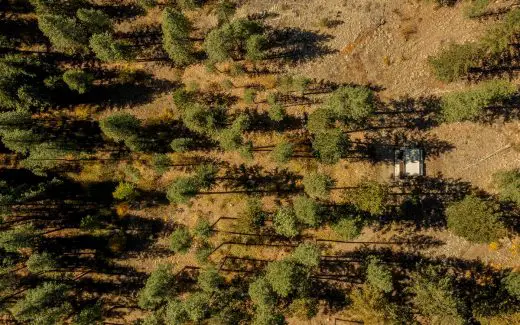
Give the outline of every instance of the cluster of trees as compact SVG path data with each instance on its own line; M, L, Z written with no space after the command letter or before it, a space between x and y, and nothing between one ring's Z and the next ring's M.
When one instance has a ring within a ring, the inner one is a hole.
M509 55L511 47L514 41L514 37L520 32L520 9L513 9L505 15L502 21L490 27L487 31L477 42L473 42L461 44L451 44L436 56L430 57L429 62L437 78L446 82L451 82L462 78L468 75L471 68L481 67L484 64L489 64L495 61L499 61L500 57Z

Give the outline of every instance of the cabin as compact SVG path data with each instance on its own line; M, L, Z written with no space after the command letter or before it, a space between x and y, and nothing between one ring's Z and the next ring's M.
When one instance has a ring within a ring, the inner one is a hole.
M395 150L394 157L394 177L397 179L402 179L410 177L424 176L424 153L422 149L418 148L409 148L406 147Z

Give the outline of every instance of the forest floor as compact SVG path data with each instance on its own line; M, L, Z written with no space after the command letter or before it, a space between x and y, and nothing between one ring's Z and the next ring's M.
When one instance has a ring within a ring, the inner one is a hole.
M232 96L243 97L244 86L256 84L272 89L280 73L298 74L318 80L327 80L339 83L368 84L378 88L381 99L386 103L408 97L421 98L467 87L468 83L462 82L447 85L435 80L428 67L427 59L448 43L469 41L477 38L491 21L470 20L464 16L464 3L452 8L436 8L430 2L414 0L262 0L245 0L237 12L238 17L265 12L265 23L273 28L293 28L302 32L298 37L308 38L308 55L296 64L287 62L269 68L274 72L254 77L242 76L232 77L234 87L230 92ZM519 123L496 120L490 124L463 123L428 125L422 128L394 128L365 132L354 132L350 137L362 141L368 137L391 139L401 137L431 146L431 150L426 149L426 176L435 177L440 174L445 178L469 183L492 193L496 192L491 178L495 171L520 167L520 153L515 148ZM356 242L379 242L396 251L418 252L433 257L445 256L479 260L497 267L520 267L518 244L508 240L494 249L485 244L477 245L451 235L447 231L391 225L382 230L366 229ZM199 216L205 216L214 221L221 217L236 217L244 201L245 193L217 193L197 196L190 205L178 206L162 205L131 212L143 217L160 219L168 223L181 223L193 226ZM386 182L391 181L393 167L390 162L374 163L361 159L345 159L333 166L323 166L308 158L295 158L286 167L289 172L300 175L305 171L316 168L329 173L337 182L337 188L354 186L364 179L373 179ZM218 88L222 82L230 77L216 72L209 73L203 65L190 66L184 73L159 61L130 64L129 69L143 69L157 79L197 86L202 90ZM172 263L178 271L188 265L196 265L192 255L174 255L167 252L168 241L165 234L157 244L135 256L127 256L118 262L148 273L162 263ZM177 115L169 92L155 96L151 102L141 105L121 108L149 121ZM210 258L218 263L225 255L244 256L273 260L289 252L290 248L251 248L230 245L224 246ZM268 152L255 152L253 161L247 161L233 153L212 152L208 155L236 165L256 166L261 173L270 173L278 168L269 158ZM158 25L160 10L152 10L146 16L118 25L120 31ZM164 189L174 177L185 172L177 170L168 172L160 177L144 177L140 187L144 189ZM250 136L256 147L274 145L281 139L277 131L253 132ZM215 25L216 19L208 13L194 12L197 33L203 34ZM315 109L317 105L293 105L287 109L288 114L298 117ZM329 252L360 248L365 244L330 244ZM86 170L78 177L93 178L112 177L101 170ZM279 197L265 194L262 198L266 210L273 210ZM312 235L319 239L336 239L329 228ZM331 324L333 320L328 315L314 319L308 324ZM333 190L333 200L340 203L344 198L345 190ZM220 221L216 229L232 229L231 220ZM259 96L255 105L259 111L265 110L267 106ZM394 116L381 114L381 121L399 122ZM228 239L226 235L218 234L213 240L215 245ZM297 138L301 130L290 130L288 137ZM233 109L242 109L245 105L239 101ZM418 112L412 117L422 119L424 113ZM333 19L326 28L324 18ZM411 117L405 114L397 117L406 120ZM129 320L136 315L129 313L124 320ZM217 192L226 190L222 187L212 191ZM148 172L141 167L144 176Z

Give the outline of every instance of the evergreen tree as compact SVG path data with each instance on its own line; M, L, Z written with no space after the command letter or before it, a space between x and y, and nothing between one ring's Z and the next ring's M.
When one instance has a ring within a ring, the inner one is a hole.
M463 300L458 297L455 293L451 277L437 273L433 268L428 268L422 273L418 273L413 276L413 284L410 290L413 295L412 301L422 316L428 317L429 322L441 324L466 324L469 311L467 306Z
M181 66L189 64L194 60L192 52L193 50L189 37L190 30L192 29L190 22L181 12L171 8L167 8L163 11L162 18L163 46L165 50L174 63Z
M138 194L134 184L126 182L120 182L112 194L115 199L118 200L123 200L130 201L134 199L135 199Z
M157 269L152 272L147 280L144 288L139 292L138 303L141 308L148 309L154 309L166 303L169 297L173 295L175 280L171 270L171 265L160 265Z
M224 283L224 279L219 273L217 269L211 266L212 267L207 267L201 270L197 279L198 287L204 292L211 294L219 290Z
M117 142L121 142L135 136L141 125L141 121L132 115L128 113L115 113L105 118L100 121L100 127L103 133L108 137L113 140Z
M304 195L300 195L293 199L293 205L296 217L300 222L304 224L309 226L314 227L318 226L321 222L322 216L321 206L314 200Z
M326 131L334 126L334 123L337 118L336 113L332 109L328 108L319 108L312 112L309 116L307 124L307 128L310 133L317 134Z
M40 29L45 36L48 37L52 45L59 51L61 51L67 54L86 54L88 51L87 42L88 44L88 35L86 30L79 24L75 18L70 18L65 16L48 14L38 15L38 24Z
M328 199L330 192L331 187L334 185L334 181L327 175L315 172L311 172L303 177L303 184L305 192L312 198L319 199L324 199L322 200Z
M65 321L72 309L71 305L67 300L67 293L69 289L68 285L52 282L45 282L33 289L29 289L23 298L17 301L11 309L12 314L17 321L35 324L58 324Z
M76 91L80 94L84 94L92 87L92 83L94 79L93 75L82 70L76 69L68 70L63 74L63 80L68 86L72 90Z
M106 32L102 33L93 34L90 38L89 43L90 47L95 54L97 58L101 60L106 62L123 61L128 61L132 59L134 55L129 45L123 41L115 40L110 32Z
M221 26L225 23L229 23L234 15L236 10L236 5L230 1L228 0L220 0L215 9L218 21L218 25Z
M274 228L277 234L287 237L291 238L297 236L299 233L299 231L296 217L293 209L289 207L280 207L276 213L273 217Z
M100 302L95 304L91 305L84 308L79 312L79 314L74 317L73 325L99 325L103 324L102 319L102 308Z
M294 150L294 145L289 142L284 140L275 146L270 154L270 155L275 162L282 164L289 162L293 154Z
M371 116L375 110L375 96L372 90L366 87L361 87L343 86L334 91L328 100L327 105L332 111L334 111L337 117L347 123L350 123L356 125L360 125L366 121Z
M309 268L314 268L318 267L320 261L320 257L321 253L319 247L314 244L308 243L303 243L298 246L293 252L290 257L290 260Z
M352 240L358 237L361 233L362 227L362 223L359 218L342 218L334 224L333 223L332 228L337 235L343 240L347 241Z
M329 129L316 133L312 142L312 146L315 156L319 158L320 161L326 164L334 164L338 162L345 154L349 145L348 140L343 131L339 129Z
M26 263L27 269L32 273L36 273L45 272L53 270L57 268L57 262L55 258L50 254L46 252L41 253L35 253L30 256Z
M188 228L184 226L175 229L170 236L170 250L176 253L187 253L192 244L192 238Z
M263 35L258 34L254 34L249 37L246 42L246 53L245 57L250 60L255 61L261 60L265 58L265 49L267 42L267 38Z
M484 51L480 45L476 43L456 44L451 43L436 56L429 57L429 63L431 66L436 77L440 80L446 82L451 82L459 79L468 74L470 68L478 65L483 55Z
M239 219L238 226L240 230L247 232L254 232L259 230L264 224L266 218L266 214L263 210L262 203L260 199L256 197L247 198L245 210L239 214Z
M499 190L501 196L505 199L510 200L520 205L520 169L514 169L516 170L505 171L497 173L494 176L495 182Z
M23 154L27 154L32 148L40 143L42 139L38 134L35 134L32 130L12 129L6 132L0 131L0 133L2 136L2 141L5 147L15 152Z
M374 287L386 293L393 291L393 287L392 274L390 270L376 257L369 258L369 265L368 263L366 274L368 283Z
M166 194L169 201L174 204L181 204L186 203L199 192L199 185L196 179L192 177L180 177L173 181L168 188Z
M106 32L111 32L113 28L111 20L109 16L100 10L92 9L81 8L77 10L76 15L81 24L86 27L89 33L96 34Z
M276 301L276 297L272 288L269 282L265 277L262 276L255 279L249 286L248 292L252 302L257 306L261 308L272 308Z
M0 248L8 252L12 252L14 253L21 249L27 248L31 248L35 245L38 233L32 224L24 224L26 225L17 226L5 231L0 231Z
M270 262L266 269L266 278L275 293L284 298L288 297L291 294L298 290L300 290L307 286L308 274L302 267L291 261L287 260L283 260L277 261Z
M210 295L206 293L202 292L195 292L186 298L184 305L186 311L190 319L195 322L199 322L208 317L209 313L209 305Z
M165 316L165 320L166 324L171 325L181 325L186 323L189 319L189 318L184 305L183 302L177 299L173 299L168 302L166 307Z
M357 209L367 212L375 216L379 216L383 214L385 209L385 205L388 199L389 193L388 186L379 183L375 181L363 181L354 191L346 191L345 196L348 201L356 206Z
M501 214L497 212L498 208L494 203L484 200L474 195L468 195L461 201L449 205L446 211L448 229L457 235L463 237L472 242L479 243L487 243L498 240L506 234L506 230L504 225L501 220Z
M350 309L355 316L366 324L409 324L412 322L400 321L398 308L392 303L388 299L384 294L384 293L376 288L369 285L365 285L361 288L358 288L352 291L350 295L351 305Z
M510 272L503 280L503 282L507 291L508 291L510 295L517 298L518 299L520 299L520 272Z

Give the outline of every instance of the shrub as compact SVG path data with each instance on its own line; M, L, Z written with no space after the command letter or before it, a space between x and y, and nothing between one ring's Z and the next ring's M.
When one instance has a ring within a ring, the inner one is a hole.
M244 100L246 104L253 104L255 101L257 94L256 90L252 88L246 88L244 91Z
M218 25L220 26L226 23L230 22L230 21L236 10L236 4L228 0L220 0L215 10L218 21Z
M113 193L113 197L118 200L126 200L128 201L133 199L137 196L137 192L134 184L126 182L120 182Z
M334 181L327 175L315 172L312 172L304 176L303 180L303 184L305 192L312 198L320 199L324 199L324 200L328 198L330 193L330 188L334 185Z
M469 90L447 94L443 97L441 106L444 120L448 122L453 122L467 120L474 120L482 115L486 107L503 102L511 98L517 91L516 86L504 80L492 80L480 84Z
M365 324L410 324L414 322L407 322L399 321L398 311L395 305L388 300L383 292L369 285L365 285L360 288L354 289L350 295L351 307L352 312L359 317L360 320Z
M153 154L151 163L156 173L162 174L168 171L172 163L170 158L165 154Z
M315 156L317 156L322 163L329 164L334 164L338 162L345 153L349 145L348 140L343 131L339 129L332 129L316 133L312 142L312 146Z
M196 261L200 264L204 264L209 261L208 260L209 256L210 256L214 249L214 247L208 242L204 241L197 246L195 251L195 255Z
M188 227L182 226L174 230L170 236L170 250L176 253L183 253L181 254L187 253L192 244L192 239Z
M334 91L334 92L327 101L327 107L334 111L338 118L348 123L352 123L358 125L364 122L372 115L375 110L375 97L374 93L371 89L364 87L343 86Z
M343 240L349 241L354 239L358 237L361 233L362 225L359 219L355 218L343 218L333 225L332 224L332 228L337 235Z
M94 79L93 75L82 70L75 69L71 70L67 70L63 75L63 80L71 90L76 90L80 95L85 93L91 88Z
M300 195L293 199L293 205L295 213L297 219L304 224L309 226L314 227L318 226L321 222L321 206L314 200L306 196Z
M296 217L293 210L289 207L280 207L276 213L273 218L274 228L277 234L281 235L285 237L290 237L288 238L294 237L299 234L299 229L298 229Z
M495 182L499 190L501 196L506 199L514 202L520 205L520 169L514 169L516 170L505 171L497 173L494 176Z
M506 230L503 224L500 220L501 214L497 212L497 206L493 203L482 199L474 195L468 195L462 201L451 204L446 210L447 222L448 228L456 235L463 237L472 242L481 243L487 243L498 240L506 234Z
M276 162L282 164L286 163L290 160L292 156L294 151L293 146L294 145L287 141L282 141L274 147L270 154L271 158Z
M371 285L380 290L386 293L393 291L392 273L377 257L370 258L366 273L367 280Z

